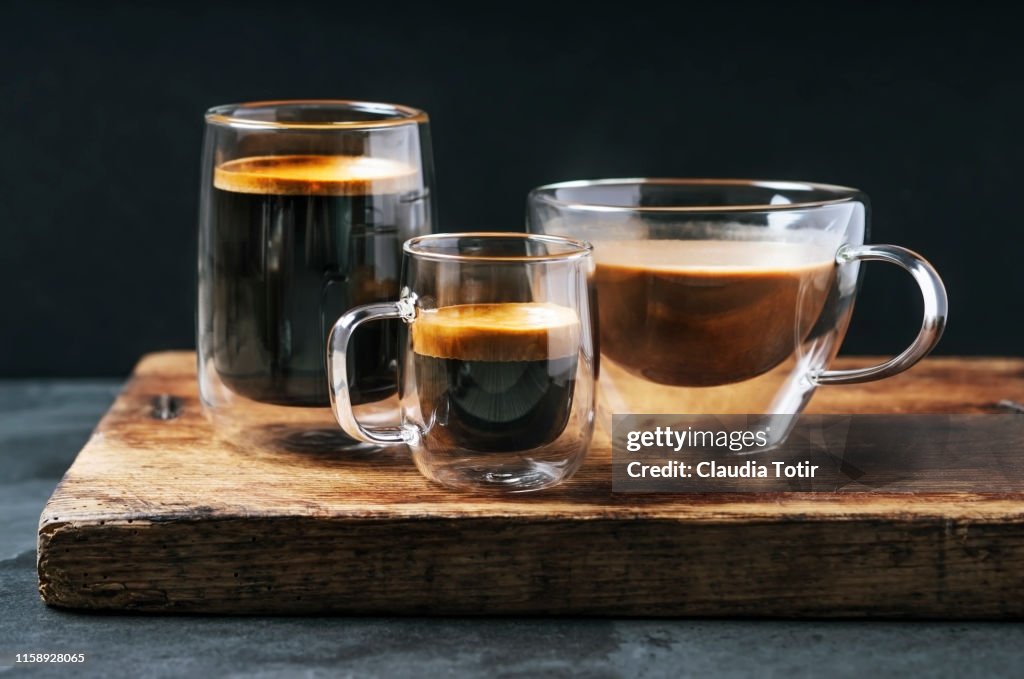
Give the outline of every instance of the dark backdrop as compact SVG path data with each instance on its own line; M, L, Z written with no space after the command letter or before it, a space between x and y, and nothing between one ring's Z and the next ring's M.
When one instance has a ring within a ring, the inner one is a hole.
M813 180L858 186L873 198L873 241L903 244L928 255L948 282L952 314L942 353L1021 354L1024 308L1020 162L1024 148L1024 61L1019 22L991 5L780 3L673 3L660 10L647 3L590 3L574 9L477 2L477 12L445 10L440 3L332 2L176 4L7 3L0 29L3 88L0 100L0 265L6 309L0 343L0 376L124 374L141 352L193 345L195 229L203 109L213 104L265 98L332 97L393 101L422 107L432 115L442 230L522 228L525 192L537 184L575 178L646 175L758 177ZM871 264L844 352L894 353L913 335L921 307L909 276Z

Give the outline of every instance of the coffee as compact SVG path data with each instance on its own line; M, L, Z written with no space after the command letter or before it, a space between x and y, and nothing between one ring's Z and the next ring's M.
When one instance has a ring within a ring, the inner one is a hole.
M422 199L417 169L396 161L359 156L285 155L248 157L224 162L214 169L211 215L216 224L208 249L212 254L213 354L215 369L223 383L235 393L265 403L296 406L328 406L329 401L325 362L327 336L337 317L356 305L389 300L397 297L401 243L415 202ZM355 404L383 399L395 392L396 324L389 322L358 328L349 351L350 395Z
M600 324L600 346L603 357L611 360L629 372L660 384L676 386L714 386L739 382L764 374L793 355L823 312L835 276L834 250L818 244L777 242L731 241L644 240L595 242L596 278Z
M443 446L490 452L521 451L542 446L558 438L567 425L572 410L580 336L579 318L572 309L548 303L496 303L457 305L422 312L411 326L414 362L420 407L428 436L435 436Z

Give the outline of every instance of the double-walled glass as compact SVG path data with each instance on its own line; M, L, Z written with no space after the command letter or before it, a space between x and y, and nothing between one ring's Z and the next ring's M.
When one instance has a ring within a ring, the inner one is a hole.
M528 196L528 230L585 239L594 244L602 362L600 409L607 424L611 414L749 414L769 416L770 446L784 440L795 418L770 416L799 414L818 385L862 382L890 376L910 367L932 349L944 328L947 310L945 290L933 268L918 254L893 245L863 245L868 225L867 197L854 189L809 183L676 179L615 179L563 183L537 188ZM860 261L884 260L907 269L919 284L924 300L924 317L918 338L903 353L879 365L847 372L827 369L845 336L856 296Z
M402 242L414 236L429 233L433 222L431 150L425 113L405 106L351 101L277 101L218 106L207 111L203 161L199 236L198 365L202 402L222 431L264 444L341 446L355 443L339 435L332 419L325 357L327 335L338 318L352 307L398 296ZM364 329L353 338L348 369L353 403L370 412L397 393L397 322Z
M418 468L428 478L450 487L517 492L547 488L571 476L583 461L594 426L594 382L597 363L590 303L593 268L590 244L562 238L526 234L474 233L425 236L406 242L402 292L397 301L360 307L342 316L331 335L329 359L336 416L343 429L354 438L376 445L407 443ZM401 319L405 326L400 351L401 426L373 427L361 422L352 411L348 353L358 332L385 319Z

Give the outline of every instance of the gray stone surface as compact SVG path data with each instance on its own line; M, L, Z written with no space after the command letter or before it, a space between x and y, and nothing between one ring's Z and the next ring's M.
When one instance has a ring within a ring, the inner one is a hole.
M84 652L88 658L84 666L0 666L0 676L153 677L374 677L474 676L497 677L573 676L608 677L773 676L1019 676L1024 668L1024 625L1011 623L875 622L541 619L198 617L153 617L73 613L49 609L40 602L36 589L34 544L37 517L52 488L116 393L118 385L109 381L0 381L0 662L8 662L16 652Z

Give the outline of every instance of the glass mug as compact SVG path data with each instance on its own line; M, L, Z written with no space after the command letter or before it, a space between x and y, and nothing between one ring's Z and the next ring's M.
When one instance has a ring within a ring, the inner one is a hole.
M200 390L204 408L221 432L269 446L339 448L356 444L338 431L331 414L325 355L328 334L338 317L356 305L396 298L398 293L402 243L410 237L430 232L433 221L431 148L426 113L404 106L366 102L317 100L259 102L212 107L206 114L199 233L197 346ZM378 410L397 393L397 322L365 329L355 336L348 358L351 400L366 411Z
M398 301L356 307L342 316L331 331L328 360L334 412L340 426L353 438L375 445L408 444L417 468L430 480L455 488L515 492L539 490L568 479L582 463L593 432L595 400L594 380L597 367L590 302L593 270L590 244L558 237L507 233L435 234L413 238L404 245L403 288ZM399 352L400 426L367 427L353 414L348 355L354 334L368 322L399 318L405 325Z
M864 245L868 222L868 198L853 188L806 183L734 180L669 179L613 179L560 183L536 188L528 196L528 231L587 239L594 247L602 366L599 410L604 426L610 425L611 414L754 414L770 429L767 448L783 443L797 418L772 416L800 414L818 385L859 383L885 378L904 371L930 352L941 336L948 313L944 286L932 266L915 252L894 245ZM918 336L904 352L882 364L854 370L828 370L847 330L858 285L859 262L874 260L892 262L912 273L924 297L924 318Z

